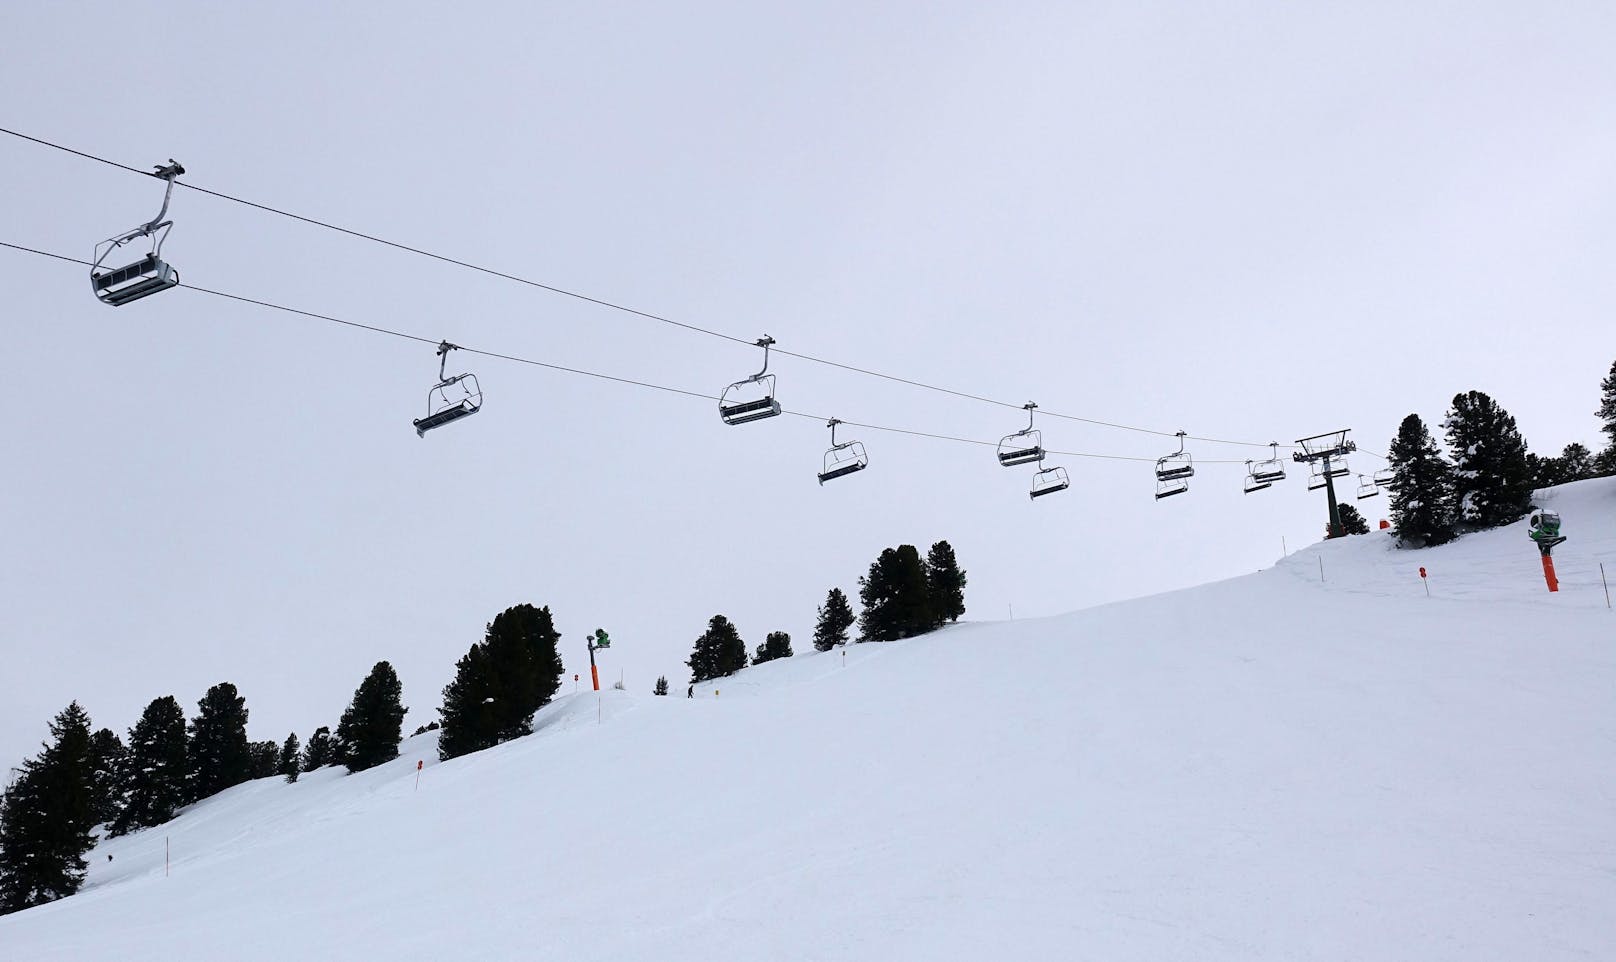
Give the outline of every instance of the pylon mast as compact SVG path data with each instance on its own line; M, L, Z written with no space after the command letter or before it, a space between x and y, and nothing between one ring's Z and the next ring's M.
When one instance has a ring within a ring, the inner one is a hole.
M1356 443L1346 438L1351 429L1342 430L1302 439L1295 442L1302 450L1293 454L1293 461L1309 465L1310 472L1315 472L1315 463L1323 477L1328 503L1328 538L1336 538L1345 533L1340 517L1339 506L1333 483L1334 477L1349 474L1344 458L1356 450ZM1333 466L1332 461L1340 462Z

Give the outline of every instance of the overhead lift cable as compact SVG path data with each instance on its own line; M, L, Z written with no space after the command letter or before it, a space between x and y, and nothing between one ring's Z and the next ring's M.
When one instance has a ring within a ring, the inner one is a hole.
M265 204L184 182L176 182L182 187L220 199L445 263L697 333L741 344L752 345L754 341L498 270ZM781 354L801 360L960 398L1019 410L1023 405L899 376L799 352L776 350ZM0 133L143 176L149 176L148 172L99 156L6 128L0 128ZM1121 423L1044 410L1046 416L1119 430L1168 437L1179 437L1183 432L1168 432ZM1262 448L1266 443L1188 435L1190 441Z
M428 337L284 305L261 299L186 283L178 286L186 290L357 329L439 347L446 343L440 338ZM452 349L490 358L713 402L720 400L716 395L552 363L528 357L455 344ZM962 437L879 424L839 419L839 423L848 427L997 449L1001 442ZM1154 458L1084 452L1048 450L1048 454L1096 460L1131 462L1155 462ZM0 240L1 247L81 266L90 266L90 262L77 258ZM807 412L783 409L781 413L825 423L829 418ZM1213 464L1244 464L1237 460L1204 461Z

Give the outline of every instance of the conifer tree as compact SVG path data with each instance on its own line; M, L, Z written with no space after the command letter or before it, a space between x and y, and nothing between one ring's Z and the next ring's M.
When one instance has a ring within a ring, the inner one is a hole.
M747 666L748 657L746 647L732 623L724 615L716 615L711 618L707 630L695 641L691 657L686 663L691 669L691 683L697 683L730 675Z
M826 602L818 610L818 618L815 629L813 643L815 649L822 652L847 642L849 629L855 624L856 620L846 596L839 588L833 588L828 591Z
M863 611L859 619L862 641L887 641L910 637L930 630L934 625L925 567L914 545L901 545L897 549L885 548L866 576L859 580Z
M959 568L954 550L947 540L936 542L931 548L926 559L926 573L932 612L932 627L940 627L945 621L954 622L966 611L963 592L967 582L966 573Z
M182 707L173 696L164 696L149 702L138 722L129 732L124 802L111 827L110 835L117 836L136 830L161 824L173 818L176 812L189 799L186 721Z
M1456 396L1443 424L1454 469L1456 511L1460 522L1480 528L1494 527L1515 521L1530 510L1532 483L1525 442L1517 429L1515 419L1483 392L1471 391Z
M273 740L249 741L249 779L255 779L271 777L277 774L279 754L279 748Z
M1601 455L1602 460L1616 471L1616 440L1616 362L1613 362L1609 374L1601 383L1601 403L1595 415L1602 421L1601 431L1607 435L1607 445Z
M1392 521L1400 540L1414 546L1443 544L1453 539L1452 468L1444 459L1422 420L1415 414L1410 414L1403 421L1389 451L1389 462L1393 475L1390 502Z
M1591 478L1597 476L1593 455L1585 445L1575 442L1566 445L1558 459L1562 467L1562 480L1558 483L1566 483Z
M251 778L253 758L246 730L248 715L244 699L233 684L225 682L212 686L198 703L200 713L190 722L188 748L191 800L201 800Z
M83 882L87 866L84 855L93 845L91 829L95 823L90 719L76 701L55 716L49 727L53 741L44 745L39 757L24 761L18 776L0 801L0 914L43 904L75 893Z
M303 757L303 772L308 773L331 764L335 761L330 729L326 726L320 726L314 731L305 747Z
M669 693L669 684L666 676L659 676L656 682L652 693L657 696L667 696Z
M776 631L768 634L764 643L759 646L751 664L757 665L780 658L789 657L793 655L789 633Z
M287 736L280 749L277 767L277 774L283 776L288 783L295 783L298 779L301 770L300 743L294 731Z
M102 728L92 735L90 748L93 794L92 803L94 824L110 824L122 806L125 792L124 783L127 772L127 754L121 739L109 728Z
M549 702L560 685L563 668L557 645L561 635L555 630L550 609L521 604L500 613L487 627L484 640L473 646L457 664L456 678L443 690L439 755L445 760L531 733L533 714Z
M351 772L362 771L397 757L399 744L402 738L402 720L407 710L401 703L402 689L400 680L388 661L379 661L356 691L337 728L337 738L343 747L344 754L341 760Z
M1370 531L1369 525L1361 513L1352 504L1339 504L1338 513L1343 532L1347 535L1367 535Z

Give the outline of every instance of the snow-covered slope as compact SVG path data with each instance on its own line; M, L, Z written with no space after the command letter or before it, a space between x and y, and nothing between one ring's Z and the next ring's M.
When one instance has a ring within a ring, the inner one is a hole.
M1384 534L1313 547L1251 577L1043 620L959 625L922 639L795 657L696 688L696 697L566 696L540 713L534 737L440 765L430 735L407 740L400 760L356 776L326 769L295 784L255 781L197 805L167 826L101 845L81 895L0 920L0 959L535 959L600 960L831 959L1380 960L1616 958L1616 614L1604 607L1597 562L1616 568L1616 483L1599 480L1550 492L1571 540L1558 551L1563 592L1545 593L1535 551L1517 526L1425 552L1393 552Z

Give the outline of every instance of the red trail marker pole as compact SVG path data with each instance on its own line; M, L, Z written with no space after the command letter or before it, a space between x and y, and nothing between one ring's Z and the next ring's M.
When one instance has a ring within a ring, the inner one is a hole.
M1421 566L1419 569L1419 575L1425 588L1427 596L1430 597L1430 591L1427 576L1427 572L1425 567Z
M415 781L415 791L418 791L421 773L424 766L424 761L418 759L417 766L417 777Z

